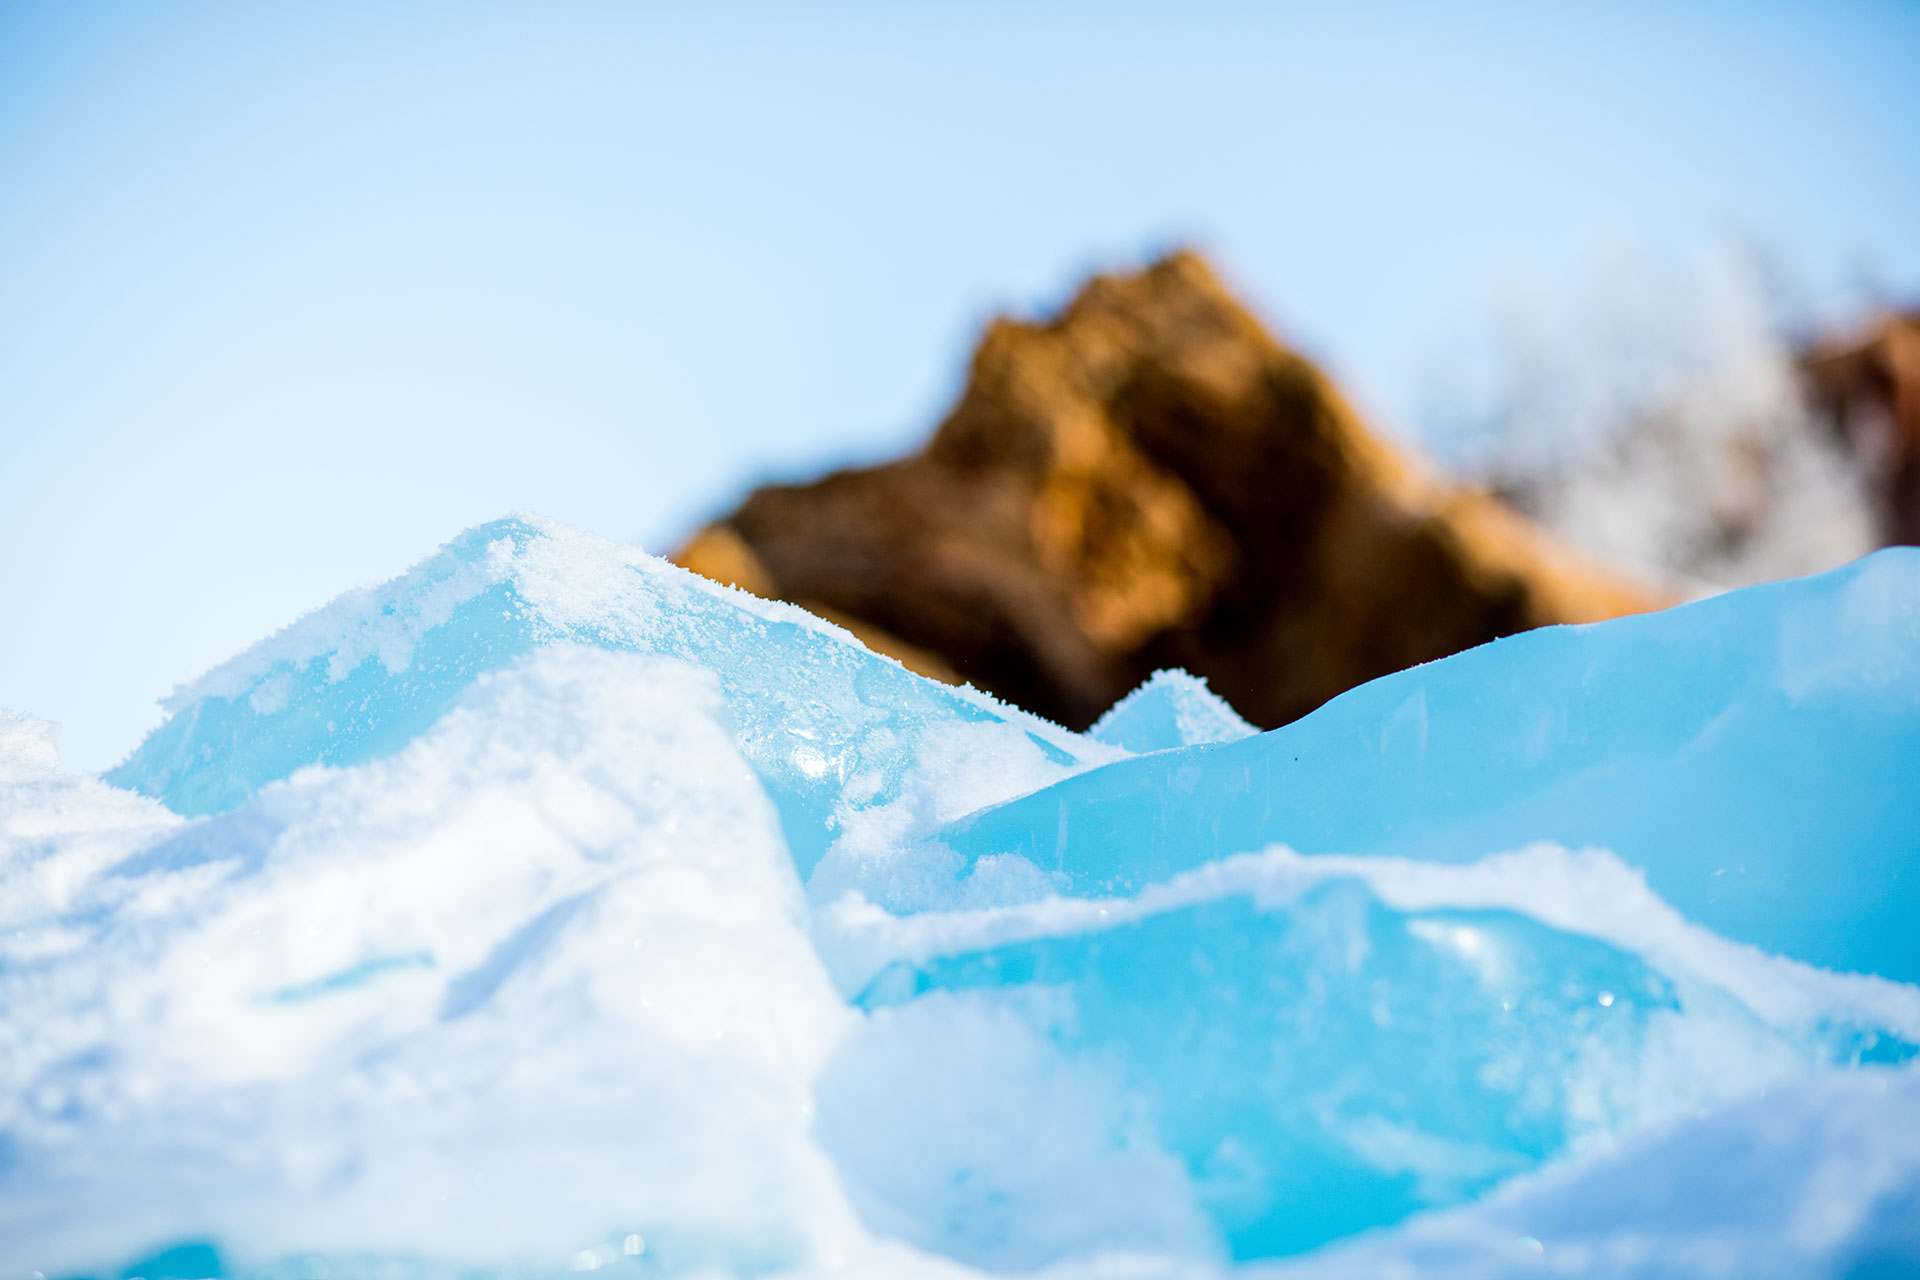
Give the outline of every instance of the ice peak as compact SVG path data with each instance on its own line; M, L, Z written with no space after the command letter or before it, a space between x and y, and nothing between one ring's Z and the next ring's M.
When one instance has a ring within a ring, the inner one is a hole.
M1089 736L1137 754L1173 748L1236 741L1259 732L1208 687L1206 681L1183 670L1167 669L1159 670L1110 709L1089 729Z

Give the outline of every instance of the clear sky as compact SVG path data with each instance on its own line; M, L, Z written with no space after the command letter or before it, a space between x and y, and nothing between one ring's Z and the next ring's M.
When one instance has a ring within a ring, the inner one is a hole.
M1093 267L1130 265L1173 243L1198 243L1285 334L1325 360L1381 420L1412 431L1435 355L1513 285L1550 291L1588 271L1598 249L1621 240L1682 258L1734 239L1778 255L1814 303L1876 287L1920 297L1920 5L1128 5L780 6L0 3L0 704L64 722L69 765L111 765L158 719L154 698L347 587L394 574L464 526L524 507L661 551L752 482L895 452L923 435L957 387L977 327L995 310L1044 311Z

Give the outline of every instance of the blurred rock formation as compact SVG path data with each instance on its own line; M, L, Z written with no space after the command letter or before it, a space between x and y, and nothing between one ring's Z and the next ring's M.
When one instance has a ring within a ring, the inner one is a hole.
M1883 541L1901 544L1920 544L1920 312L1883 318L1865 337L1850 342L1815 345L1802 362L1812 394L1860 466L1867 481Z
M1193 253L1179 253L1136 275L1094 278L1052 323L994 322L978 348L962 399L921 452L890 464L755 490L737 510L699 532L675 558L698 573L820 612L925 674L970 682L1067 725L1081 729L1158 667L1185 667L1258 726L1277 726L1363 681L1534 626L1601 619L1663 604L1656 595L1582 561L1490 496L1448 485L1370 431L1316 367L1272 338Z

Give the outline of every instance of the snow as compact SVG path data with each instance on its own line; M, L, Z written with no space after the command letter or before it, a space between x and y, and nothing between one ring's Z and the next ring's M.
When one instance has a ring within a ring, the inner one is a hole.
M1084 737L912 674L809 615L703 582L633 550L527 516L469 531L400 580L342 598L177 693L167 722L108 780L60 773L52 725L0 715L0 1276L531 1277L612 1268L636 1275L1423 1275L1840 1276L1920 1268L1920 964L1913 935L1920 799L1906 781L1920 755L1920 551L1886 552L1835 573L1588 628L1531 633L1372 684L1281 730L1257 736L1191 676L1160 672Z
M1913 1275L1920 1255L1920 1145L1913 1136L1920 1113L1920 1074L1871 1068L1810 1077L1656 1131L1587 1163L1572 1164L1523 1180L1479 1204L1414 1222L1406 1229L1328 1251L1284 1273L1291 1277L1412 1276L1441 1280L1512 1276L1721 1277L1743 1280L1793 1280L1808 1276L1892 1277Z
M1139 754L1185 746L1235 741L1258 732L1206 686L1205 681L1179 670L1160 670L1115 705L1088 731L1093 738Z
M421 1252L467 1261L582 1247L613 1237L759 1239L782 1251L831 1249L853 1226L806 1134L807 1079L850 1017L799 927L804 900L772 807L733 741L712 673L668 660L561 646L478 682L451 712L399 754L356 769L307 769L239 814L185 827L97 878L65 914L88 936L63 965L9 973L8 1024L23 1039L6 1058L10 1161L0 1211L10 1261L74 1266L124 1260L189 1229L238 1257L279 1257L323 1239L339 1252ZM96 1002L85 1017L45 1019L19 1015Z
M104 784L94 778L60 773L58 766L58 725L0 708L0 856L0 967L72 947L76 934L45 922L69 911L87 884L132 852L159 839L179 825L180 819L155 801ZM16 1030L0 1025L0 1036Z

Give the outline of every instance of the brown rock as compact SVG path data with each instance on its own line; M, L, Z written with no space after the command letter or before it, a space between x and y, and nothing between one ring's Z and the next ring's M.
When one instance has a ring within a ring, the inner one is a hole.
M676 559L700 573L825 613L929 674L947 671L1066 725L1082 728L1159 666L1180 666L1202 676L1254 724L1277 726L1365 680L1536 625L1593 620L1657 606L1662 600L1579 561L1491 497L1447 486L1370 432L1317 369L1273 340L1193 253L1178 254L1135 276L1095 278L1051 324L993 323L976 353L963 397L922 452L882 467L837 472L811 484L763 488L692 540Z
M1860 464L1871 488L1882 536L1890 543L1920 544L1920 313L1889 316L1856 341L1815 346L1802 361L1815 398Z

